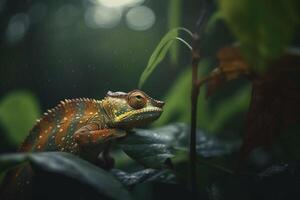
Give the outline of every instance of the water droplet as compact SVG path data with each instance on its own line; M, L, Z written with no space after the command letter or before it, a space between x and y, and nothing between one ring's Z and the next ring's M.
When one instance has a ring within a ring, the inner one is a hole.
M65 139L65 137L63 137L62 136L61 141L64 141Z

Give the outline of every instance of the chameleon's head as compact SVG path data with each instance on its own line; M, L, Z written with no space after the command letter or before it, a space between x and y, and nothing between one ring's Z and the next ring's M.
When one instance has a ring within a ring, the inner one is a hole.
M120 92L108 92L106 97L103 103L104 108L109 117L111 118L113 125L122 128L131 128L143 125L153 121L157 119L161 114L163 110L162 108L164 104L164 102L153 99L143 92L138 90L134 90L128 93Z

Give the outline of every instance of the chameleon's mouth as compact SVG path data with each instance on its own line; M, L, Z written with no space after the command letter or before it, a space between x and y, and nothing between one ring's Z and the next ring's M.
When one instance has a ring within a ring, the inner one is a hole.
M126 122L135 120L138 121L149 120L153 120L159 117L163 111L162 108L156 107L148 107L146 108L139 109L137 110L133 110L120 115L115 118L115 121L118 122Z

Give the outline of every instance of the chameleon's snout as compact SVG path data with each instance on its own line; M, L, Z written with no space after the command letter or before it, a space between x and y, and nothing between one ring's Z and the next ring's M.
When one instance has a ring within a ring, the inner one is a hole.
M153 105L160 108L164 108L162 107L166 104L162 101L155 100L153 104L155 104Z

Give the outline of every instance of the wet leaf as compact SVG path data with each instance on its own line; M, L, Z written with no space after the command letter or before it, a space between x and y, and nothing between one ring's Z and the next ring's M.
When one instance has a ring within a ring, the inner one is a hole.
M148 130L136 130L135 132L130 134L126 137L124 141L122 141L121 147L125 152L127 154L133 159L137 161L143 165L147 167L158 168L162 167L165 163L167 159L174 157L174 149L171 147L170 142L173 139L169 136L161 135L157 132L152 131Z
M111 170L111 171L116 178L124 185L128 187L131 187L137 184L153 181L163 182L170 183L174 183L175 179L176 179L174 174L168 170L145 169L136 172L130 173L125 172L121 170L115 169Z
M116 180L113 176L106 171L93 165L88 162L81 159L71 154L60 152L42 152L44 153L39 153L3 155L0 158L0 166L7 165L7 163L13 164L17 164L20 162L24 162L28 161L32 166L34 171L41 171L63 176L76 181L76 182L81 183L89 187L100 194L113 199L130 199L129 193L124 188L120 182Z
M7 133L6 137L7 136L11 143L18 145L22 142L29 132L31 128L40 114L39 104L36 98L32 94L27 92L18 91L9 94L1 99L0 104L0 122L1 126L3 126Z
M189 128L186 124L178 123L169 125L152 130L147 130L137 129L126 137L120 144L122 149L133 159L138 162L147 167L156 168L160 168L166 165L168 160L174 158L183 150L187 150L189 142ZM224 155L229 153L233 148L232 144L226 143L221 141L216 138L206 135L202 132L198 130L197 133L197 153L203 157L207 158L211 157Z
M0 173L17 166L22 163L26 162L27 160L27 154L4 154L0 156Z
M170 30L164 37L163 37L151 55L146 67L140 77L139 84L139 88L141 88L150 75L157 66L164 58L169 50L172 44L175 40L178 40L186 45L188 45L189 44L182 39L177 37L178 33L181 32L186 32L191 35L190 31L184 28L181 27Z
M238 1L226 0L218 0L219 8L222 15L229 27L240 43L242 52L251 68L257 72L265 72L267 68L272 66L266 64L271 60L277 58L282 54L287 46L290 42L294 33L295 29L299 24L300 20L300 16L299 12L300 4L298 0L279 0L275 1L257 0L242 0Z

